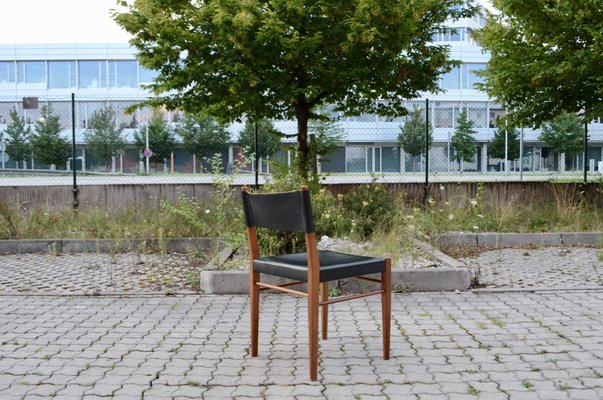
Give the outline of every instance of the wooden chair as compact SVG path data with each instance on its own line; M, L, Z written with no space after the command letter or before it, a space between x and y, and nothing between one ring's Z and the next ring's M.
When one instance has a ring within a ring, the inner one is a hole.
M251 355L255 358L258 354L259 309L259 295L261 290L272 289L308 297L309 355L310 380L317 381L318 359L318 325L319 307L322 311L322 339L327 340L328 316L328 304L380 294L382 306L383 358L389 360L390 346L391 294L391 259L353 255L330 251L317 250L317 245L309 190L304 185L300 191L264 194L250 194L245 186L242 190L243 207L246 222L249 251L250 279L251 336ZM256 227L285 231L305 232L306 252L261 257L258 244ZM328 299L329 288L328 282L346 278L355 278L380 284L380 290ZM260 273L291 279L295 281L277 285L260 282ZM307 292L291 289L291 285L307 283ZM380 279L374 279L363 275L380 273Z

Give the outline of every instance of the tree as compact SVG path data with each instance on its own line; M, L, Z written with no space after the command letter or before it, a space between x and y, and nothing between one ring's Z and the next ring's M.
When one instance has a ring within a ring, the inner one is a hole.
M153 154L149 159L149 161L154 163L156 168L158 163L163 163L165 159L169 158L174 149L175 139L173 130L164 118L162 112L155 110L150 121L149 120L148 125L143 127L134 133L135 142L141 153L146 147L146 140L147 128L148 130L149 148L152 150Z
M477 132L473 127L475 123L467 118L467 112L464 108L460 113L456 121L457 125L451 140L451 144L454 150L454 154L453 159L458 161L460 171L463 172L463 161L472 161L476 151L476 141L474 136Z
M6 151L10 158L15 161L18 169L18 163L27 160L31 153L30 138L32 133L29 125L25 123L25 119L19 116L15 108L10 113L11 122L7 126L5 132L7 136L6 141L7 146Z
M49 104L42 107L40 112L41 116L35 123L34 128L34 132L31 138L31 142L33 157L37 162L48 165L61 166L65 166L69 158L70 154L71 146L69 141L60 135L61 127L59 117L53 114L52 105Z
M316 141L316 155L323 157L333 153L337 147L341 146L345 140L345 132L340 126L338 122L328 117L317 117L309 120L309 133L315 135Z
M425 150L426 141L425 114L421 109L415 106L411 112L404 125L400 127L401 132L398 137L398 140L403 150L408 154L413 157L414 165L413 170L416 170L416 158L426 152ZM433 129L430 123L428 125L427 138L428 149L431 148L433 139Z
M205 159L206 164L215 153L221 154L228 149L228 145L230 138L229 132L222 126L217 123L215 119L202 113L193 114L187 113L184 118L182 125L177 128L177 133L183 138L183 146L188 152L197 156L202 160Z
M507 150L506 155L508 160L515 160L519 158L520 154L520 145L519 132L514 127L508 126L504 126L504 124L499 124L494 132L494 136L488 147L488 153L491 157L505 159L505 131L506 135Z
M258 133L257 154L258 158L265 159L275 154L280 149L281 143L281 138L282 134L275 129L271 121L266 119L263 119L257 122ZM241 147L247 149L248 154L254 154L255 144L255 124L251 120L247 120L244 129L240 132L239 139L239 143Z
M449 71L455 63L449 57L448 46L432 44L432 34L447 29L442 25L449 17L458 18L474 14L473 6L461 7L463 0L424 0L378 3L368 0L318 0L296 1L268 0L209 0L201 2L186 1L138 0L132 3L122 0L125 12L113 12L114 21L134 36L130 42L138 51L138 58L145 67L159 71L159 75L148 87L161 96L150 99L144 104L164 105L169 109L181 109L192 112L204 110L224 123L234 121L244 115L257 119L297 119L298 170L306 178L308 170L308 121L312 118L314 110L324 104L332 104L336 110L349 114L372 113L383 115L398 115L404 112L405 99L418 97L421 92L439 92L438 76Z
M603 69L601 65L601 50L603 46L603 8L600 1L584 0L560 1L535 1L493 0L493 4L501 13L497 15L489 15L487 25L476 33L476 38L484 49L490 51L491 57L486 69L480 74L484 77L483 89L500 104L505 104L509 110L511 121L537 126L565 112L577 113L585 112L585 122L603 114L603 92L601 88L603 80Z
M116 112L110 107L106 107L95 111L89 121L89 128L83 133L90 152L98 161L106 165L111 162L113 156L124 148L125 144L122 136L123 126L118 126L116 119Z
M583 147L583 129L579 117L574 114L564 113L543 125L539 139L558 153L564 153L567 155L578 155Z

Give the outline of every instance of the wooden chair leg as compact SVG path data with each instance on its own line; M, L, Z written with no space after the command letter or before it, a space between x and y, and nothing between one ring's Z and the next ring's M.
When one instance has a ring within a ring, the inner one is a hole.
M318 363L318 328L319 300L319 284L317 279L313 284L311 278L308 282L308 314L309 322L308 320L309 334L309 358L310 380L315 382L317 379Z
M381 286L383 291L382 296L382 319L383 341L383 356L386 361L390 358L390 342L391 320L391 297L392 293L391 278L391 258L387 257L386 260L386 271L381 274Z
M260 273L253 271L250 275L250 305L251 313L250 317L251 321L251 356L255 358L258 354L258 346L259 324L259 302L260 292L259 287L256 283L259 281Z
M322 338L323 340L327 340L328 336L328 305L325 304L321 306ZM329 283L324 281L321 285L321 301L327 301L329 297Z

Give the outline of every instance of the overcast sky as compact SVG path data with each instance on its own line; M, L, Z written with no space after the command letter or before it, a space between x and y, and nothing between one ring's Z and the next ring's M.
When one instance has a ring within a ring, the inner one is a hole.
M0 0L2 2L0 28L0 43L4 44L23 43L106 43L127 42L130 35L118 27L110 17L110 9L117 9L117 0ZM479 0L483 4L488 5L489 0Z
M116 9L117 0L0 0L2 4L0 12L2 16L0 23L0 43L4 44L23 43L104 43L127 42L130 36L116 25L111 18L109 9Z

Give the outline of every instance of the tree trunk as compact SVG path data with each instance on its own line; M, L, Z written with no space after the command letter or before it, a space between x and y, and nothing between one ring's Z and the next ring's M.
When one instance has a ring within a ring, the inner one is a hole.
M307 138L309 115L310 109L304 95L299 95L295 103L298 133L297 132L298 148L298 171L303 178L307 180L308 174L308 147Z

